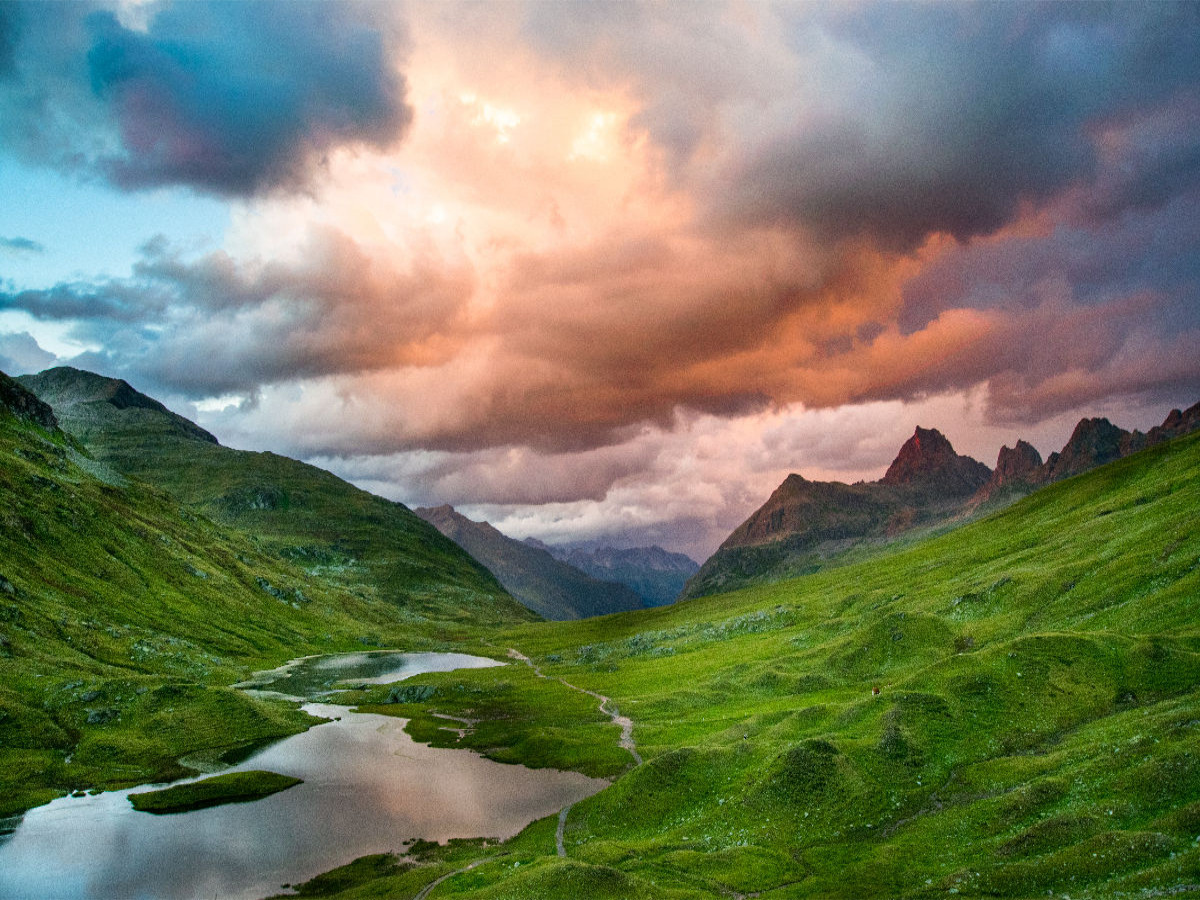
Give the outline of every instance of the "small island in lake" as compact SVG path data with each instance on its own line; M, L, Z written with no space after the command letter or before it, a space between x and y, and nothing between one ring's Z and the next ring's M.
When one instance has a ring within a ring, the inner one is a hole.
M136 810L157 814L178 813L230 803L253 802L302 783L302 779L266 771L243 771L214 776L200 781L157 790L130 794L129 799Z

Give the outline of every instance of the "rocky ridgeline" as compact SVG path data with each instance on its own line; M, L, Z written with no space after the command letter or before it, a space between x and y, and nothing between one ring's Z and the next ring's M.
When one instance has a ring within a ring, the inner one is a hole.
M1162 424L1145 433L1122 429L1105 418L1085 418L1078 423L1063 450L1053 453L1043 462L1036 449L1024 441L1018 441L1015 448L1002 447L990 478L972 499L973 505L1015 494L1024 494L1043 485L1079 474L1130 454L1200 428L1200 402L1185 411L1173 409Z
M995 469L957 452L937 429L915 428L880 481L851 484L809 481L797 474L790 474L765 504L736 529L685 586L682 597L702 596L816 571L834 556L860 544L886 542L914 529L938 527L977 510L986 503L991 508L1017 499L1043 485L1075 475L1200 428L1200 402L1185 411L1172 410L1163 423L1144 433L1121 429L1102 417L1081 419L1066 445L1043 461L1037 449L1023 439L999 451Z

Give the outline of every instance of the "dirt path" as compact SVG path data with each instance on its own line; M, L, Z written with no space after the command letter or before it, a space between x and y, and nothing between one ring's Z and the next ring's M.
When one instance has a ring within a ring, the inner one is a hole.
M554 678L568 688L599 700L599 710L621 729L618 745L630 753L636 766L644 762L633 739L633 722L630 717L622 715L609 697L574 685L561 678ZM425 900L434 889L446 880L475 868L488 860L477 860L462 868L441 876L426 886L415 896L414 900ZM563 807L559 814L555 838L557 856L563 858L567 856L564 840L566 822L573 804ZM507 648L509 657L523 662L530 667L539 678L549 678L526 656L514 648ZM473 720L439 714L435 714L440 718L473 724Z
M636 765L642 765L643 759L637 750L633 735L633 721L627 716L621 715L609 697L574 685L561 678L554 678L569 689L588 695L600 701L599 709L621 728L621 734L618 740L619 746L630 753ZM530 666L538 677L549 678L526 656L514 648L508 648L508 655L512 658L519 660Z
M427 885L414 897L414 900L423 900L438 886L443 882L455 876L471 870L484 862L489 861L482 859L471 862L465 867L446 874L438 878Z
M558 822L556 833L556 847L557 855L563 859L567 856L564 843L564 836L567 817L573 805L573 803L563 808L559 813Z
M621 728L621 733L618 742L619 746L630 753L636 765L642 765L643 759L637 750L633 735L633 723L630 717L622 715L609 697L574 685L561 678L554 678L569 689L588 695L600 701L599 709ZM560 810L555 838L557 855L563 858L567 856L564 840L566 823L572 804ZM526 656L514 648L508 648L508 654L511 658L519 660L530 666L536 675L541 678L549 678Z

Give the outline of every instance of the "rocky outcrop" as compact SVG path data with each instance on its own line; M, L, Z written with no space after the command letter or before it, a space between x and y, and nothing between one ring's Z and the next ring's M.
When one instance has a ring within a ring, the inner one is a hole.
M937 430L917 427L913 436L907 440L879 483L894 486L920 486L946 496L961 496L970 495L986 484L992 474L986 465L968 456L957 454L949 441Z
M51 407L22 385L0 371L0 409L6 410L18 419L48 430L57 430L58 422Z
M990 480L991 469L974 459L958 454L940 431L918 427L901 449L881 481L852 484L810 481L797 474L790 474L765 504L738 527L686 585L682 597L700 596L814 571L830 556L863 541L885 541L910 530L942 521L960 512L964 501Z
M1146 445L1150 446L1191 432L1200 429L1200 402L1190 407L1184 412L1173 408L1162 424L1151 429L1146 435Z
M1062 451L1051 454L1045 465L1045 481L1054 481L1084 472L1126 455L1122 450L1131 447L1130 433L1114 425L1106 418L1088 418L1080 421Z
M1000 450L995 470L957 452L937 429L916 428L880 481L850 485L834 482L812 482L792 473L760 508L733 532L686 586L682 597L702 596L816 571L832 557L863 543L883 543L915 528L939 526L976 511L985 501L991 508L1016 500L1045 484L1075 475L1200 428L1200 403L1184 411L1172 410L1163 423L1146 433L1121 429L1104 418L1081 419L1065 446L1044 461L1036 449L1024 440Z
M1002 446L999 452L996 465L989 480L972 499L972 503L981 503L1005 494L1028 489L1045 481L1044 463L1040 454L1031 444L1023 440L1018 440L1015 447Z

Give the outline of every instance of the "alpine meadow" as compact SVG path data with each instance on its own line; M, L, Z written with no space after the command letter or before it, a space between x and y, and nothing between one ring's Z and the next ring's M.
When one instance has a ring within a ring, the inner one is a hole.
M0 3L0 900L262 900L287 897L398 900L767 900L969 897L1145 900L1200 894L1200 80L1200 3L610 2L15 0Z

